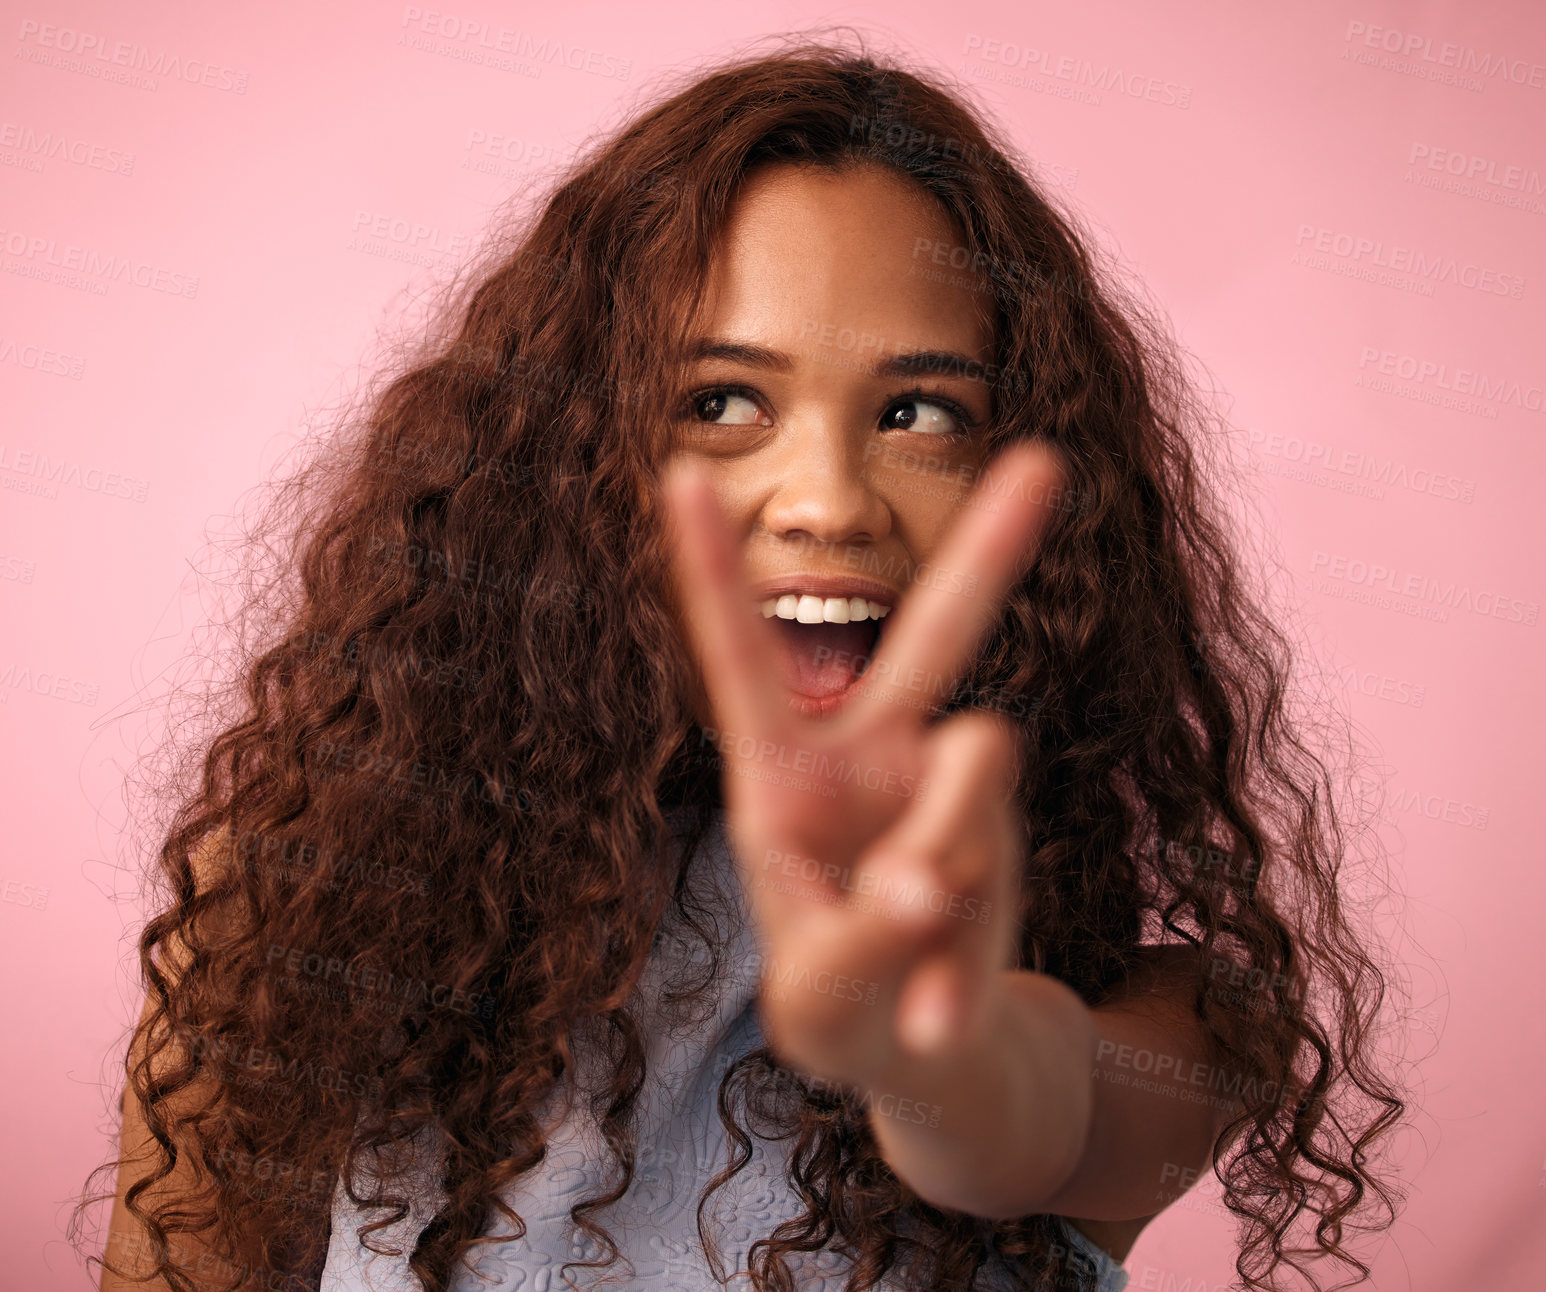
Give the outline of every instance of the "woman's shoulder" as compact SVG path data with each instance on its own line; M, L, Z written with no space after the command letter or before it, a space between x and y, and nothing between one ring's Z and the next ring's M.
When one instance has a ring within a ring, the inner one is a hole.
M1077 1220L1067 1217L1058 1217L1077 1242L1080 1237L1088 1242L1080 1245L1097 1263L1101 1279L1101 1292L1120 1292L1127 1280L1127 1272L1120 1267L1131 1252L1140 1233L1156 1216L1119 1221Z

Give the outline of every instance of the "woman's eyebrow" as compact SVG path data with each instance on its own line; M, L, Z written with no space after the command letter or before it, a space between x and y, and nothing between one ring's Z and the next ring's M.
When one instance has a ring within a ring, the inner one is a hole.
M926 373L980 380L985 364L958 352L945 350L920 350L894 354L870 365L867 371L877 377L903 377ZM722 359L784 373L793 367L793 359L787 353L752 343L716 338L701 338L689 348L688 363L711 359Z

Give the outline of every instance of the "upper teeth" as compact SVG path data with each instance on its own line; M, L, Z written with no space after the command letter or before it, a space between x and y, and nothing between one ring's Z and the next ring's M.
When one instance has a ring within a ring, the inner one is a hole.
M867 618L883 619L892 607L857 597L831 597L823 598L808 594L800 595L790 593L765 600L761 607L764 618L775 616L804 623L832 622L841 623L861 621Z

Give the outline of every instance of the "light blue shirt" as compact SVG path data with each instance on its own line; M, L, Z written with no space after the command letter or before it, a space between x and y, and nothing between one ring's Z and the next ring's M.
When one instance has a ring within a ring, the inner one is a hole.
M653 1008L663 983L689 969L696 981L707 950L671 907L631 1004L645 1032L647 1074L638 1112L638 1156L631 1188L618 1202L591 1215L614 1239L622 1256L607 1269L568 1269L578 1286L649 1289L653 1292L705 1292L720 1288L750 1289L746 1266L750 1245L805 1210L785 1177L790 1140L770 1141L751 1135L751 1161L715 1194L705 1216L720 1253L725 1280L712 1274L695 1226L698 1200L731 1153L715 1106L721 1077L737 1057L764 1044L755 1007L762 954L725 840L722 820L704 839L705 856L694 861L692 883L729 937L701 1024L672 1026ZM526 1236L516 1240L505 1217L496 1216L488 1232L508 1240L474 1249L451 1281L452 1292L564 1292L563 1262L603 1258L601 1246L573 1228L568 1208L603 1187L612 1161L583 1096L564 1103L568 1081L549 1096L541 1120L550 1128L546 1158L500 1195L527 1224ZM360 1246L357 1229L380 1216L352 1206L340 1182L333 1199L331 1242L319 1292L422 1292L406 1258L440 1198L431 1176L419 1168L420 1186L405 1220L370 1235L374 1248L400 1248L398 1256L375 1255ZM850 1261L834 1251L784 1256L801 1290L841 1292ZM1066 1225L1069 1241L1096 1262L1101 1292L1124 1292L1128 1274L1103 1250ZM583 1034L576 1038L574 1080L583 1093L605 1083L605 1074ZM425 1139L409 1148L415 1161L429 1161L435 1144ZM1001 1271L983 1270L980 1287L1008 1286ZM894 1269L878 1286L879 1292L905 1292Z

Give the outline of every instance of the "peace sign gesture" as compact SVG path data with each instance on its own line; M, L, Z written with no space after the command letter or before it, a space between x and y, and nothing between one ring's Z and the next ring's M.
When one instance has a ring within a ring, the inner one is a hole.
M689 458L669 463L664 482L680 606L714 716L714 736L727 768L724 793L729 841L767 957L759 1001L767 1039L783 1060L827 1080L865 1082L891 1069L902 1053L925 1056L974 1035L988 1017L999 969L1010 968L1020 864L1019 828L1009 802L1013 742L1005 723L982 712L966 712L929 727L925 695L947 696L998 615L1007 589L1028 567L1064 479L1058 458L1049 445L1017 443L991 462L940 546L930 577L915 579L895 608L865 670L830 713L799 702L786 683L789 665L774 625L759 612L733 540L707 479Z

